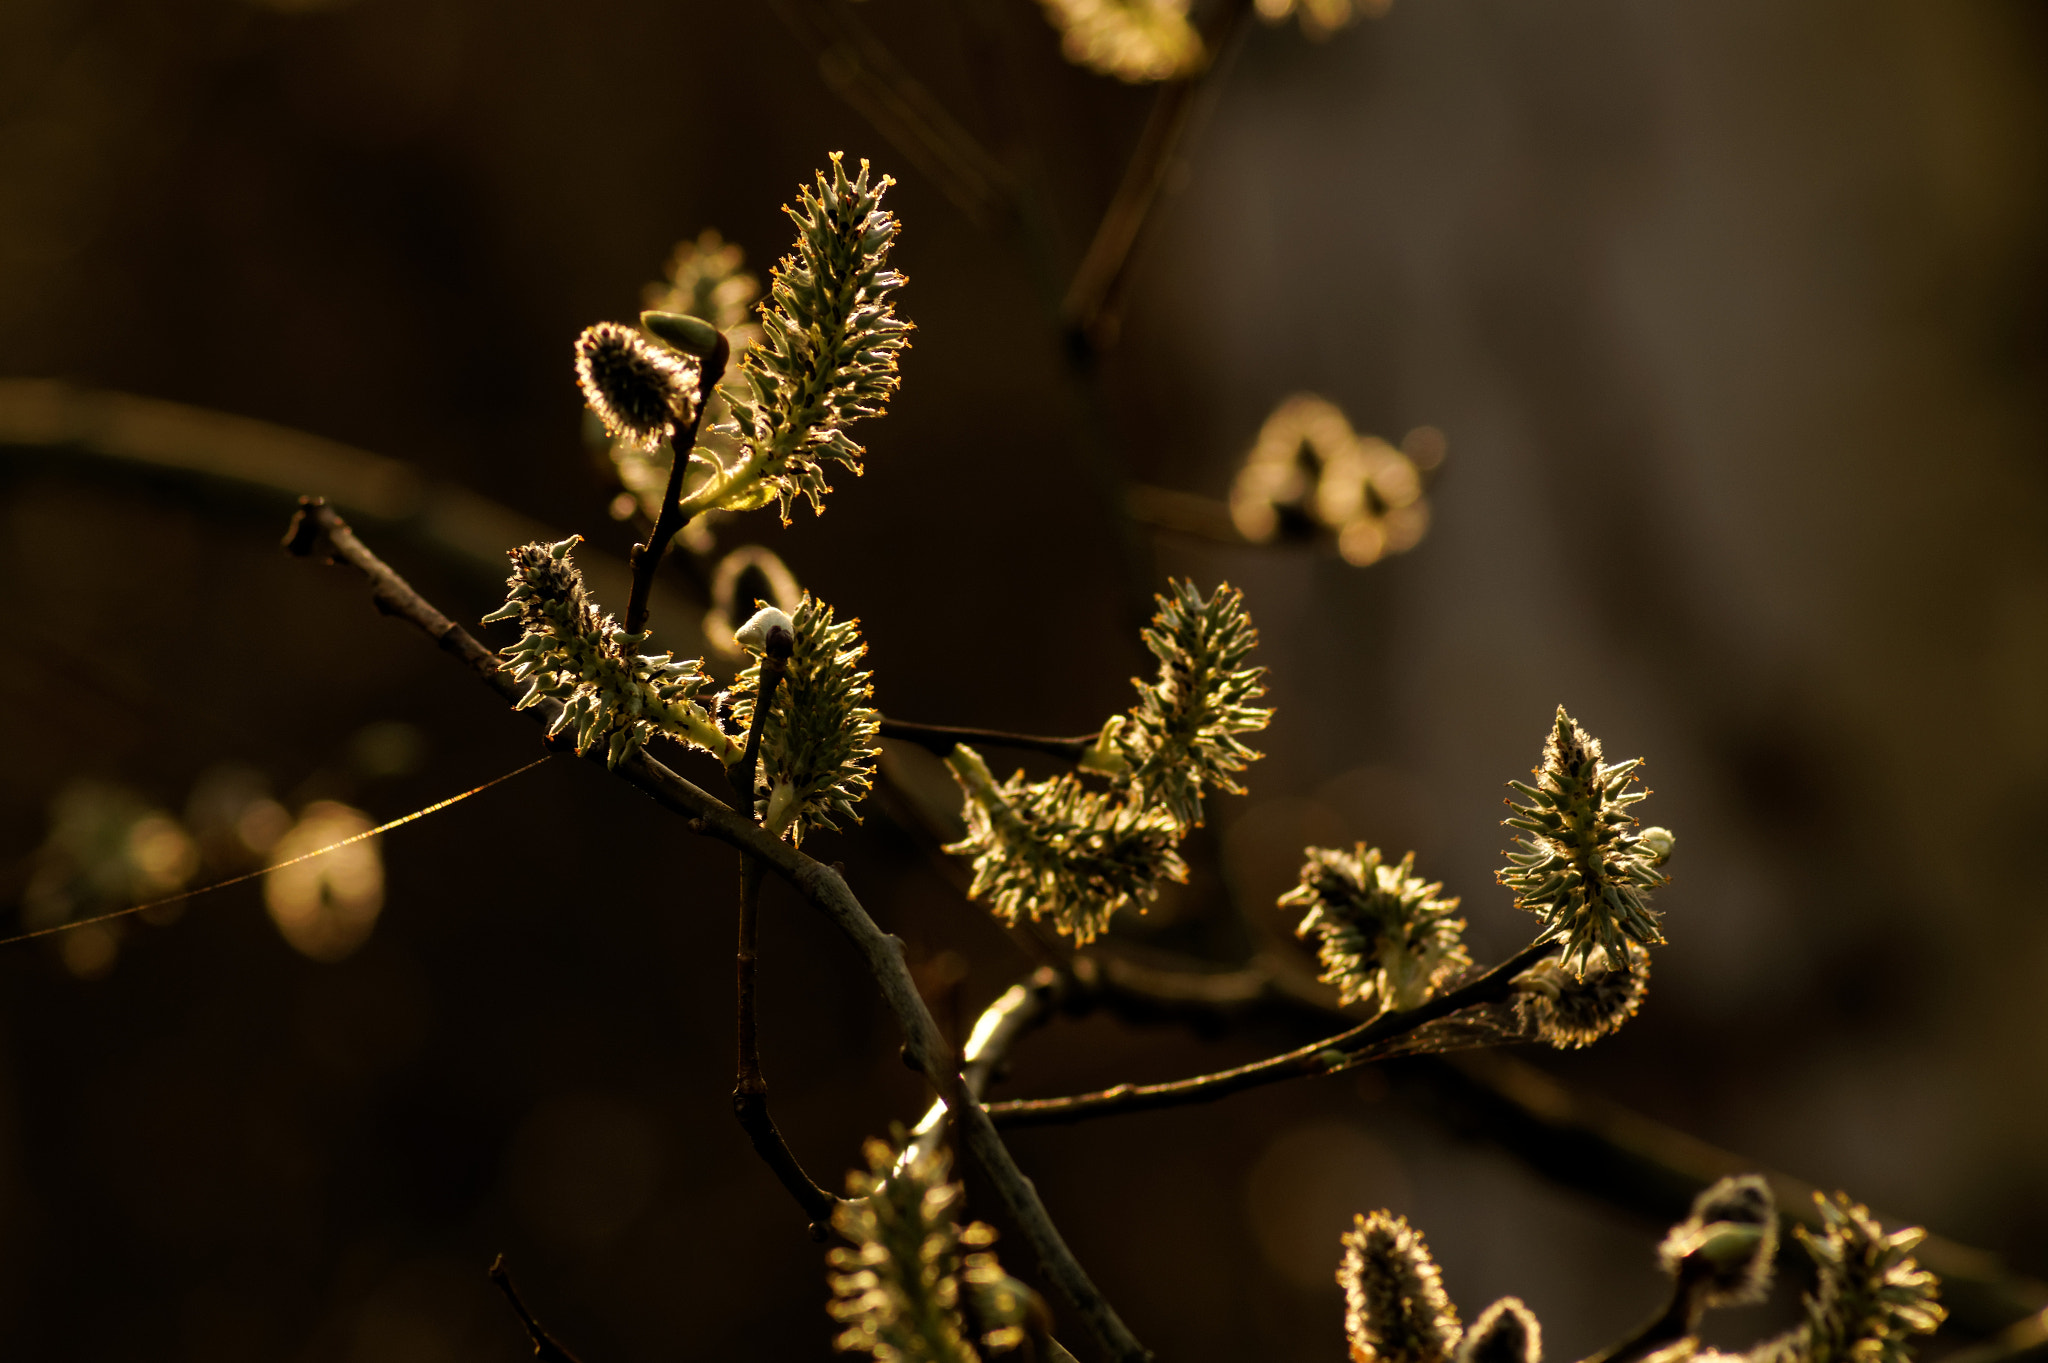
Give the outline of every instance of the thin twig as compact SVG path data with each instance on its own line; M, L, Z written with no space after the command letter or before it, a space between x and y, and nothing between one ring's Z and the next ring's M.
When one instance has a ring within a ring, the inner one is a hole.
M782 625L773 625L768 631L759 665L757 691L742 757L733 778L738 803L734 806L743 817L755 819L754 805L760 752L768 717L778 690L786 675L789 660L793 654L794 638Z
M489 1278L505 1296L526 1330L534 1346L534 1357L541 1363L581 1363L578 1359L548 1333L529 1311L517 1291L505 1266L504 1256L500 1254L494 1260L489 1270Z
M1542 1071L1495 1048L1454 1057L1432 1054L1405 1061L1389 1072L1400 1087L1419 1087L1457 1130L1502 1146L1538 1173L1620 1209L1660 1223L1680 1218L1700 1191L1726 1175L1760 1170L1771 1184L1782 1219L1818 1232L1822 1227L1811 1184L1762 1167L1758 1161L1716 1147L1604 1098L1579 1093ZM1346 1017L1327 990L1299 987L1275 961L1222 971L1160 961L1146 964L1098 951L1076 959L1057 994L1060 1011L1077 1016L1102 1008L1132 1022L1173 1021L1209 1030L1238 1020L1271 1016L1310 1026ZM1988 1252L1931 1233L1914 1252L1941 1279L1952 1325L1979 1336L1999 1335L1957 1357L1971 1363L2015 1363L2048 1344L2048 1284L2013 1272ZM986 1011L974 1030L990 1029L989 1043L976 1057L989 1070L999 1069L1029 1027L991 1024L991 1014L1021 1014L1015 987ZM1051 1009L1033 1009L1033 1022L1046 1021Z
M659 512L646 542L634 548L631 555L633 581L624 627L630 632L639 632L646 627L655 575L673 537L684 528L685 520L679 509L682 488L702 418L715 387L723 375L731 351L727 340L721 332L712 353L701 360L696 400L688 420L671 437L672 464Z
M966 743L1043 753L1068 760L1077 760L1098 743L1100 735L1094 733L1072 737L1040 736L969 727L925 724L886 718L880 720L879 736L914 743L941 756L948 755L957 744Z
M1947 1355L1942 1363L2020 1363L2024 1360L2035 1363L2048 1355L2048 1307L2016 1322L1992 1338L1972 1347Z
M1016 208L1015 182L1005 164L985 147L918 81L846 6L827 0L771 0L772 7L785 27L811 50L825 85L870 122L894 148L934 182L948 200L978 226L989 227Z
M1636 1363L1662 1353L1689 1339L1696 1345L1699 1325L1705 1309L1704 1296L1711 1284L1714 1267L1699 1256L1689 1256L1678 1268L1667 1304L1655 1317L1625 1339L1585 1359L1582 1363Z
M507 545L561 540L561 532L454 483L425 479L400 462L290 428L203 408L49 380L0 378L0 457L12 463L40 460L71 477L94 467L127 479L173 482L186 497L292 508L304 486L327 487L331 503L345 515L365 517L381 534L425 552L473 580L504 581ZM664 615L664 639L684 656L704 652L692 602L664 581L656 584L650 613ZM577 550L578 565L596 596L620 599L630 594L631 569L625 560L586 544ZM33 652L47 652L47 644L39 640Z
M980 1015L962 1052L964 1084L971 1099L980 1102L1017 1040L1049 1019L1066 996L1074 976L1049 967L1042 967L1023 983L1013 985ZM936 1100L911 1133L911 1139L898 1163L899 1169L927 1156L942 1143L947 1133L950 1110L945 1102Z
M1142 1085L1122 1084L1106 1090L1057 1098L990 1104L989 1115L1005 1126L1052 1124L1208 1101L1247 1089L1295 1077L1336 1072L1362 1062L1375 1048L1462 1009L1500 1000L1509 994L1513 979L1557 949L1554 942L1534 943L1477 979L1410 1009L1386 1015L1295 1050L1227 1070L1164 1083Z
M1199 73L1162 85L1115 196L1106 210L1062 304L1062 317L1073 352L1084 357L1111 347L1117 338L1118 317L1134 259L1189 135L1206 106L1205 93L1214 92L1247 26L1253 7L1252 0L1223 0L1201 36L1212 59Z
M757 857L843 932L862 959L905 1038L905 1055L933 1082L961 1118L963 1142L1040 1261L1047 1276L1075 1308L1107 1355L1137 1363L1150 1357L1074 1258L1028 1178L1022 1173L984 1110L967 1097L957 1058L921 998L906 963L901 942L879 929L839 873L757 826L640 749L614 771L665 808L688 818L690 828ZM377 607L414 625L472 668L501 698L516 702L524 691L500 670L498 657L429 604L366 547L320 498L305 498L285 541L291 552L345 562L366 574ZM545 728L556 720L560 706L549 700L524 711ZM594 746L587 759L602 765L605 754Z
M765 870L757 858L741 853L741 896L736 963L737 985L737 1067L732 1102L734 1116L748 1136L755 1151L809 1219L811 1238L822 1241L830 1231L831 1218L839 1200L807 1175L779 1131L768 1107L768 1090L759 1057L755 983L758 960L758 906Z
M370 582L373 602L379 611L413 624L482 678L501 697L516 704L526 690L502 667L499 657L419 595L408 583L367 549L323 497L303 497L283 540L286 551L296 556L345 562L363 573ZM547 714L550 725L560 707L544 704L533 707L534 714ZM567 747L567 736L558 734L554 747Z
M1817 1232L1825 1227L1814 1202L1815 1185L1660 1123L1611 1100L1575 1091L1531 1065L1493 1050L1454 1057L1425 1057L1392 1072L1399 1083L1405 1075L1421 1076L1430 1095L1459 1128L1503 1146L1546 1177L1653 1220L1670 1221L1682 1216L1699 1191L1725 1175L1756 1171L1768 1180L1782 1219ZM1915 1258L1942 1279L1942 1299L1955 1326L1979 1335L1990 1335L2048 1307L2048 1284L2012 1271L1993 1253L1931 1234L1915 1250Z
M734 1114L757 1153L809 1218L813 1239L824 1240L837 1199L807 1175L781 1135L768 1106L768 1090L759 1055L757 990L759 905L764 874L762 862L743 851L740 855L740 900L736 962L736 1077L732 1100ZM753 798L763 733L794 644L789 632L778 626L770 630L759 671L757 693L743 758L734 781L736 811L754 822Z

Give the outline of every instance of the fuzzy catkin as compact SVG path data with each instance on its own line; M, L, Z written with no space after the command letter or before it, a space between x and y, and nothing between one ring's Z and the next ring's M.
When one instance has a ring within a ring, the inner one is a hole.
M1440 1273L1421 1234L1398 1215L1382 1210L1355 1217L1354 1229L1342 1237L1344 1255L1336 1276L1346 1298L1345 1326L1353 1363L1444 1363L1456 1349L1462 1334L1456 1311L1442 1286Z

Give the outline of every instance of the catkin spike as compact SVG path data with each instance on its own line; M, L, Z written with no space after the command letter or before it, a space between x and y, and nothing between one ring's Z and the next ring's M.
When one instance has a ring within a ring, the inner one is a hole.
M602 742L610 766L619 766L657 732L710 753L730 765L742 751L714 721L698 699L711 683L699 660L675 661L671 654L645 655L636 652L649 636L630 633L597 607L570 555L579 535L551 545L534 543L509 551L513 566L506 603L483 621L518 620L523 636L505 652L505 667L514 679L530 683L516 708L526 708L552 698L564 707L550 732L571 731L579 754Z
M1629 942L1651 947L1665 941L1648 904L1648 892L1666 882L1660 868L1671 847L1671 835L1664 829L1638 831L1631 809L1644 795L1631 789L1640 760L1605 765L1599 744L1559 706L1534 784L1512 783L1528 803L1508 802L1515 815L1504 822L1522 833L1498 879L1515 894L1517 904L1543 920L1537 941L1562 941L1561 967L1583 976L1596 949L1604 950L1609 961L1627 960Z
M1308 909L1295 934L1317 937L1324 982L1339 986L1341 1003L1366 1002L1384 1010L1414 1008L1472 963L1461 939L1465 921L1454 916L1459 899L1440 897L1442 883L1427 883L1414 873L1413 852L1397 864L1388 863L1379 850L1361 842L1352 852L1310 847L1297 886L1279 899L1279 906Z
M1336 1276L1346 1298L1345 1327L1353 1363L1445 1363L1457 1347L1462 1334L1456 1311L1442 1287L1440 1273L1420 1233L1398 1215L1382 1210L1356 1217L1354 1227L1342 1237L1344 1255Z

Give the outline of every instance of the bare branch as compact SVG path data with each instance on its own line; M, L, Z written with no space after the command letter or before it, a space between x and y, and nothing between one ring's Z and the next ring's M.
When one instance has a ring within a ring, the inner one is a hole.
M1068 994L1074 976L1043 966L1022 983L1012 986L981 1014L962 1051L964 1088L971 1099L980 1101L1017 1041L1049 1020ZM945 1101L936 1101L916 1126L898 1167L927 1155L945 1139L950 1111Z
M1077 760L1098 742L1099 735L1094 733L1072 737L1049 737L967 727L925 724L885 718L880 721L879 736L917 744L942 757L948 755L960 743L1038 752L1072 761Z
M759 1058L756 986L758 963L758 913L764 870L760 860L741 854L741 891L736 968L737 1059L735 1088L732 1095L733 1113L759 1156L808 1217L812 1239L823 1240L830 1231L831 1214L840 1201L806 1174L778 1130L768 1106L768 1088Z
M1513 979L1556 949L1553 943L1533 944L1464 986L1445 992L1415 1008L1387 1014L1296 1050L1228 1070L1160 1084L1120 1085L1105 1090L1059 1098L1006 1102L989 1105L989 1114L1005 1126L1064 1123L1100 1116L1155 1109L1208 1101L1250 1088L1295 1077L1336 1072L1375 1057L1376 1049L1463 1009L1495 1002L1508 997Z
M1453 1058L1425 1058L1414 1067L1435 1098L1453 1113L1458 1126L1511 1150L1537 1171L1561 1183L1659 1222L1680 1217L1697 1193L1723 1175L1759 1170L1758 1162L1658 1122L1611 1100L1575 1091L1535 1067L1490 1050ZM2048 1307L2048 1283L2013 1272L1993 1253L1930 1234L1915 1251L1915 1258L1942 1279L1942 1297L1955 1324L1980 1336L1995 1333ZM1785 1220L1822 1230L1813 1199L1815 1185L1781 1172L1762 1170Z
M757 991L759 902L765 870L760 861L744 852L740 853L740 904L736 958L736 1081L732 1098L734 1114L759 1155L810 1219L812 1238L822 1241L830 1231L830 1217L839 1200L809 1177L785 1142L769 1110L767 1085L759 1056ZM754 820L753 795L765 721L785 673L792 642L786 630L771 630L767 652L760 663L759 688L743 756L734 779L735 807L743 817Z
M534 1346L534 1356L538 1363L581 1363L578 1359L548 1333L531 1314L518 1293L505 1266L504 1256L500 1254L494 1260L489 1270L489 1277L505 1296L527 1332Z
M1538 1172L1610 1205L1663 1224L1681 1216L1700 1191L1723 1176L1759 1169L1757 1160L1718 1148L1607 1099L1584 1094L1497 1049L1457 1056L1424 1055L1390 1072L1399 1084L1419 1087L1458 1129L1501 1146ZM1051 1000L1029 1014L1037 1022L1050 1017L1053 1007L1075 1016L1101 1008L1132 1022L1170 1021L1209 1028L1251 1017L1286 1017L1306 1026L1345 1018L1327 992L1298 983L1277 962L1259 961L1232 971L1140 962L1098 951L1076 959ZM1915 1255L1943 1279L1943 1296L1955 1325L1973 1334L1998 1336L1958 1356L1968 1363L2019 1363L2048 1340L2048 1284L2014 1272L1986 1251L1930 1234ZM989 1029L989 1045L975 1056L986 1070L998 1070L1029 1027L990 1024L990 1013L1018 1011L1018 986L991 1005L974 1031ZM1785 1220L1820 1230L1810 1184L1778 1172L1764 1171Z
M1188 138L1206 107L1204 95L1216 89L1252 14L1252 0L1223 0L1208 24L1202 38L1213 59L1199 74L1161 85L1145 127L1120 184L1069 287L1061 309L1070 345L1083 356L1109 348L1117 338L1121 305L1136 254Z
M2036 1363L2048 1354L2048 1307L2022 1319L1983 1343L1948 1355L1944 1363ZM1944 1277L1944 1289L1949 1285ZM1924 1251L1920 1256L1925 1261Z
M989 227L1010 214L1016 207L1015 184L1009 170L932 95L846 6L829 0L770 0L779 20L813 52L824 84L871 123L891 145L934 182L948 200L978 226Z
M619 764L615 772L667 809L686 817L692 830L711 836L759 859L837 926L854 946L905 1036L905 1053L961 1115L963 1141L1051 1278L1112 1358L1138 1363L1150 1357L1073 1257L1028 1178L1018 1168L984 1109L967 1098L958 1060L922 1000L905 962L901 941L880 930L838 873L735 813L723 803L641 750ZM516 702L522 691L499 668L497 656L430 605L368 549L321 498L305 498L284 542L293 553L345 562L366 574L379 609L408 621L472 668L503 699ZM558 709L549 701L523 711L545 728L553 723ZM602 765L605 755L593 749L589 759Z

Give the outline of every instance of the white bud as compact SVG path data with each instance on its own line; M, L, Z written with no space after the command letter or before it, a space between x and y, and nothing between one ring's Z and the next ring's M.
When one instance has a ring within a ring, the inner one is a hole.
M735 632L734 639L740 647L754 653L765 653L768 638L772 630L778 627L794 636L793 622L788 614L772 605L760 609Z

